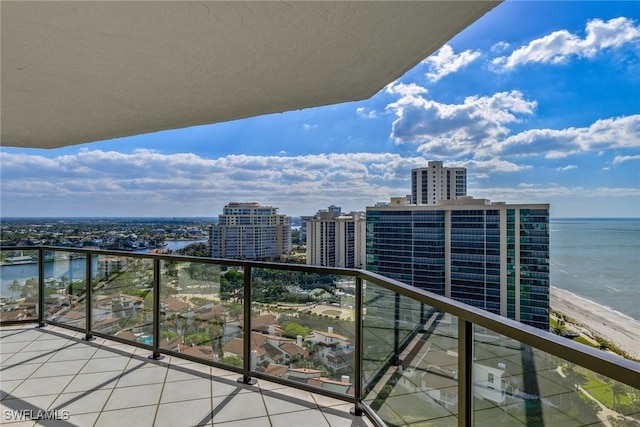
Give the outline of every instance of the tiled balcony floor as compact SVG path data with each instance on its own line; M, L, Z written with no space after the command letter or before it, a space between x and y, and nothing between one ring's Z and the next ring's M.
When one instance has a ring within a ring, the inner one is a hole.
M213 426L228 427L299 426L373 426L367 418L352 416L349 412L353 404L262 380L255 387L237 383L239 374L169 356L160 361L148 359L149 351L103 339L87 342L82 340L83 334L51 326L40 329L30 326L0 327L0 424L15 427L40 425L53 426L129 426L133 427L154 426ZM25 420L24 415L37 417L38 411L58 411L58 418L66 419L31 421Z

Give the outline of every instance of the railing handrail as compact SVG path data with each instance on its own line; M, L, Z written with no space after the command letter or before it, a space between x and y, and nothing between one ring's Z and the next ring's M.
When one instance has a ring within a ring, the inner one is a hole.
M273 269L321 274L333 274L358 278L458 317L462 321L466 321L486 328L527 345L588 369L640 390L640 363L566 339L549 332L465 304L366 270L334 267L325 267L302 264L214 258L166 254L155 254L126 251L91 249L40 245L38 246L0 246L0 250L45 250L101 255L122 256L173 261L177 259L181 261L240 267Z

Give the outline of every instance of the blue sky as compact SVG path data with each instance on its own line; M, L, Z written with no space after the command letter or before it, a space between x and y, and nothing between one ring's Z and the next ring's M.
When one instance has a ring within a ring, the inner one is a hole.
M333 203L345 211L357 210L410 192L409 171L426 165L429 160L441 160L447 165L468 168L468 195L513 203L551 203L551 217L640 217L640 2L532 2L508 1L495 8L432 55L368 100L258 117L245 120L156 133L49 150L0 148L0 214L8 216L217 216L229 201L253 201L279 207L282 214L307 216Z

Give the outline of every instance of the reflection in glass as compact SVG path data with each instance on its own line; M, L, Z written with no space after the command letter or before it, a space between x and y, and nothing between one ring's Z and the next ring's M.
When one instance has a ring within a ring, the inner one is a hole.
M86 282L85 278L86 272L86 254L63 251L44 251L44 258L44 276L45 293L44 306L46 319L82 329L86 328Z
M354 376L355 358L355 280L338 275L318 274L268 269L252 269L251 351L251 369L256 371L344 394L353 394L352 383Z
M1 281L0 304L0 321L7 322L38 319L39 276L38 267L38 251L20 250L3 250L0 254L0 275Z
M602 425L605 419L609 425L637 425L630 415L639 413L637 390L529 346L486 329L476 326L474 334L474 350L475 362L473 368L475 419L476 425L542 425L551 427L573 425Z
M243 274L217 265L175 260L163 260L161 264L160 301L160 344L161 348L212 361L237 365L236 361L229 362L224 356L222 348L228 342L236 338L240 333L238 326L242 305L235 288L242 288Z
M93 289L92 302L92 331L115 336L125 340L136 341L143 344L151 345L153 328L153 260L134 257L105 255L98 255L96 261L97 265L93 272L92 285Z
M457 318L393 293L379 286L367 282L363 294L365 313L363 321L364 370L363 387L366 402L388 425L457 425L458 385Z

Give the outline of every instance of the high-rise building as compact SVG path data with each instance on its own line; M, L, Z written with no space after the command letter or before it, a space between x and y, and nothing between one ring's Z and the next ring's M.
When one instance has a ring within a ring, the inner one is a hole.
M549 328L549 204L517 204L491 203L487 200L464 197L453 201L443 201L433 206L402 204L400 198L388 206L367 207L366 217L367 237L367 269L415 286L545 330Z
M366 240L365 215L360 212L352 212L348 214L342 214L340 208L329 206L328 210L321 210L311 219L307 221L306 226L307 242L306 246L307 264L312 265L352 268L364 268L366 260L365 238Z
M249 259L256 260L277 259L291 250L292 245L291 238L291 217L286 215L278 214L278 208L269 206L262 206L257 203L242 203L232 202L225 206L217 224L210 226L209 248L211 256L215 258Z
M305 243L306 245L307 235L307 223L315 217L313 216L300 216L301 220L300 233L300 241Z
M466 181L466 168L454 168L444 167L442 161L429 161L427 168L419 168L411 170L411 204L420 205L435 205L441 200L455 200L456 198L466 196L467 188Z

